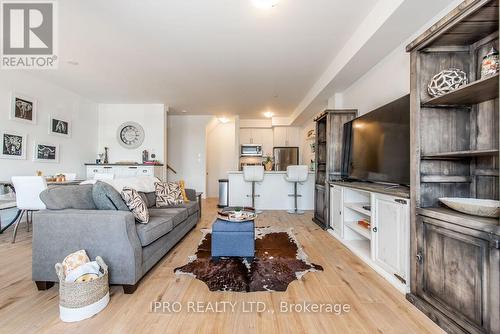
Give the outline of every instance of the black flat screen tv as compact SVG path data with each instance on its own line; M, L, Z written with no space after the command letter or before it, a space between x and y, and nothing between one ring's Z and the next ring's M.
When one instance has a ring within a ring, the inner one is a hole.
M342 156L342 177L346 179L387 183L409 185L410 181L410 96L407 95L355 119L344 125Z

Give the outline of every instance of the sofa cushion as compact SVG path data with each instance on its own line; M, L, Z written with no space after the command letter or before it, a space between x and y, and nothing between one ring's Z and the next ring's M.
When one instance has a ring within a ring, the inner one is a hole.
M62 186L52 186L40 193L40 199L45 204L47 209L52 210L77 209L84 210L95 210L96 206L93 199L92 192L92 185L66 185Z
M173 225L175 227L177 226L188 218L189 214L187 209L185 208L151 208L150 211L150 215L153 216L163 217L167 217L172 219Z
M124 187L121 193L121 195L126 204L135 217L138 222L146 224L149 222L149 211L145 202L143 199L135 189Z
M168 233L173 229L173 222L171 217L165 216L151 216L148 224L136 224L136 230L140 241L142 246L144 247L152 243L156 240Z
M198 202L194 201L191 201L189 202L176 205L173 205L165 207L165 208L176 209L182 208L187 209L188 213L188 215L191 215L199 211L199 207Z
M129 211L128 207L122 198L120 194L114 187L107 183L102 181L98 181L93 185L92 192L92 196L97 209L102 210L112 210Z

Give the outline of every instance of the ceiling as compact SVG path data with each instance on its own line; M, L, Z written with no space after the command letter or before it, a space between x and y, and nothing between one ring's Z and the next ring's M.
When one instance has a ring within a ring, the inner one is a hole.
M59 70L53 71L33 72L38 76L64 87L98 103L165 103L174 114L185 110L189 114L239 115L243 118L262 117L263 111L272 111L277 116L290 116L378 0L358 0L354 2L342 0L281 0L277 6L269 10L256 9L249 0L105 0L59 0ZM67 61L80 63L72 66Z

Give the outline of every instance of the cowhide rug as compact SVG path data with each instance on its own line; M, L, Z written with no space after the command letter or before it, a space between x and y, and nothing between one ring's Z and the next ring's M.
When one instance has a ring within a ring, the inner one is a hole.
M270 227L256 228L255 255L254 260L250 263L241 258L222 258L218 261L212 261L211 256L211 230L202 229L203 236L199 244L196 254L189 257L189 263L174 270L176 274L185 274L190 275L204 282L211 291L232 291L243 292L266 291L285 291L292 281L299 279L308 272L324 270L321 266L313 264L308 261L307 256L293 234L293 229L282 229Z

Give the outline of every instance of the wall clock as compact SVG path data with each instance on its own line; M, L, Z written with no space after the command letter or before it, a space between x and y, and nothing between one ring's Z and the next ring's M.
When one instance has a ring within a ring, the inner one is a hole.
M135 122L125 122L119 126L117 133L117 139L120 145L128 149L132 149L137 148L143 143L145 135L143 127L139 124Z

